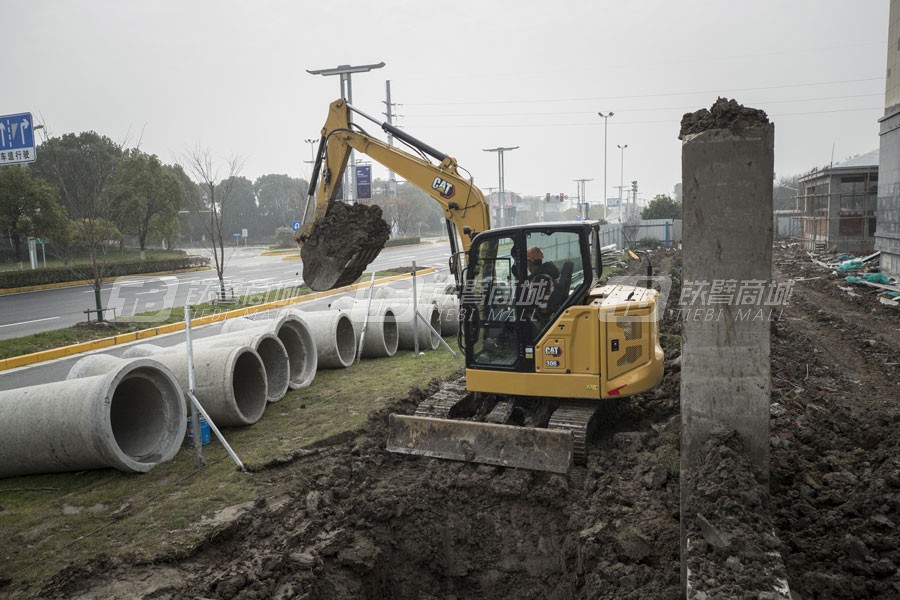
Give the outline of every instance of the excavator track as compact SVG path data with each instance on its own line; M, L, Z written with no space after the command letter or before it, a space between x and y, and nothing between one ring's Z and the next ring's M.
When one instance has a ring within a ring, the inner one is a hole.
M572 433L574 442L574 462L578 465L586 465L587 451L586 447L588 430L592 420L599 410L599 406L595 403L587 402L579 403L562 403L552 414L548 425L550 429L566 430Z
M416 409L414 415L417 417L425 417L439 419L448 419L450 415L450 411L457 405L464 400L468 393L466 388L465 377L460 375L443 382L439 390L431 396L423 400Z

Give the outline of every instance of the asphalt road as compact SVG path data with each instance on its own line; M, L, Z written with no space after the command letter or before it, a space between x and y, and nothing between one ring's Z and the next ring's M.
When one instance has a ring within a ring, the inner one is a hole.
M214 270L149 277L123 277L102 287L102 305L114 308L117 317L157 311L160 319L148 317L147 326L166 317L171 310L181 310L186 303L195 304L215 299L219 286ZM12 294L0 297L0 339L7 339L71 326L87 320L84 310L95 307L94 290L90 285ZM265 248L226 248L226 288L236 296L294 286L301 282L301 261L283 260L283 256L261 256ZM446 271L449 257L449 242L439 242L384 249L369 268L379 270L410 265L415 259L417 266L431 266Z
M376 261L372 263L377 270L410 265L415 259L417 266L433 266L445 273L449 248L448 243L433 243L384 250ZM59 359L31 366L0 372L0 391L64 380L73 364L83 355ZM294 261L281 261L280 257L260 257L260 248L235 251L225 273L232 269L246 273L263 272L270 278L277 272L281 273L281 279L266 279L274 286L280 284L293 285L300 262ZM185 340L183 331L133 343L149 343L163 347L179 344ZM197 281L192 276L168 281L164 286L154 282L147 284L147 289L167 289L172 286L190 288L190 282ZM303 303L300 310L325 310L339 295ZM195 340L220 333L222 323L215 323L210 325L194 329L193 333ZM131 344L125 344L97 352L120 356ZM203 275L205 279L217 280L207 272L183 274L189 276ZM409 287L408 280L386 284L398 287ZM104 293L116 292L114 285ZM45 293L60 292L69 290L53 290ZM432 276L425 276L422 281L430 280ZM176 300L182 297L174 294ZM163 278L147 278L157 280ZM133 288L138 286L123 286Z

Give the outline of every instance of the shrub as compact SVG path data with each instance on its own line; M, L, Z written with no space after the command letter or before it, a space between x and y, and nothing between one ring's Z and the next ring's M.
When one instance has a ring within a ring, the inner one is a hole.
M403 237L401 238L393 238L389 239L385 245L385 247L390 247L407 245L418 244L422 240L418 237Z
M92 273L89 265L78 265L70 267L62 267L43 269L19 271L0 272L0 289L5 289L29 286L43 285L92 279ZM191 256L180 258L111 263L107 265L103 273L104 277L116 277L147 273L171 271L200 267L209 265L210 259L206 257Z

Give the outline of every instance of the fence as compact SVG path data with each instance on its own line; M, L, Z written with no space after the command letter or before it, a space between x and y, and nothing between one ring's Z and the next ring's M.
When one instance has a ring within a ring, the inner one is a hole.
M642 241L651 241L660 243L667 247L682 242L682 221L678 219L653 219L630 223L620 223L600 225L600 246L615 244L620 248L628 248L636 246Z

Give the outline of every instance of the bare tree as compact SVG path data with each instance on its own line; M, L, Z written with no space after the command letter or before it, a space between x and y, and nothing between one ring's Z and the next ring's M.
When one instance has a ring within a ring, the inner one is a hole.
M226 296L224 279L225 259L224 227L229 210L234 183L243 165L243 159L235 154L224 162L224 167L228 174L223 180L219 178L220 166L207 148L203 148L198 144L194 149L186 152L184 159L197 184L203 191L201 197L188 199L192 211L200 215L208 239L207 248L211 250L216 271L220 286L220 299L224 300Z

